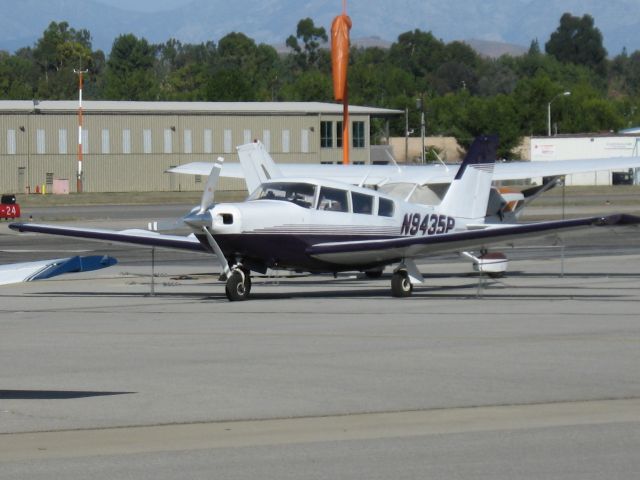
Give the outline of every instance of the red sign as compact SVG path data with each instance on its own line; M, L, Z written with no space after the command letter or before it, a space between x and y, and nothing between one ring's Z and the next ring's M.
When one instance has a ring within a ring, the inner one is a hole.
M0 219L14 219L20 217L20 206L17 204L0 204Z

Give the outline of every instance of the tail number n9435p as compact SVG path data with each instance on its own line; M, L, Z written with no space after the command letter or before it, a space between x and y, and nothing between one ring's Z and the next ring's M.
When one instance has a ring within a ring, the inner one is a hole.
M401 230L401 235L432 235L441 234L451 231L455 226L455 219L445 215L427 214L422 217L422 215L418 213L409 214L405 214Z

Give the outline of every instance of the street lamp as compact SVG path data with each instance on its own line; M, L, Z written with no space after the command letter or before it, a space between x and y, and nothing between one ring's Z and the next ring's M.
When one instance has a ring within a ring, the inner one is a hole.
M564 91L566 92L559 93L548 102L548 107L547 111L548 117L548 135L550 138L551 134L551 105L553 101L562 96L567 96L571 95L571 91Z

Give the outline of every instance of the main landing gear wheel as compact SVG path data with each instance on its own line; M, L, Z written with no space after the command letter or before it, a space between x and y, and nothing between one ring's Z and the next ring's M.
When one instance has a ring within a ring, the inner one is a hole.
M229 301L242 301L247 300L251 289L251 281L250 276L247 272L243 275L240 271L233 271L227 280L225 290L226 295Z
M407 271L399 271L393 273L391 284L392 295L395 297L407 297L411 295L413 290L413 286L410 281Z

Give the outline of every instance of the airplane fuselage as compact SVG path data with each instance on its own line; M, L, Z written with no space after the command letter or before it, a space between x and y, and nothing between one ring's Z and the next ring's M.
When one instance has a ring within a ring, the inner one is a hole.
M247 202L216 205L209 211L212 220L210 231L227 259L240 262L257 271L263 271L267 268L280 268L318 272L331 272L372 268L391 263L388 259L356 259L350 264L328 262L310 256L307 251L310 246L324 243L439 235L465 228L466 221L440 212L437 206L423 206L398 200L371 190L337 183L303 179L284 182L267 182ZM204 234L195 233L204 246L208 244ZM296 196L296 189L303 193Z

